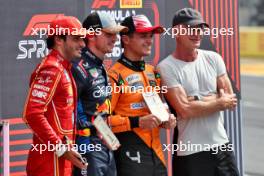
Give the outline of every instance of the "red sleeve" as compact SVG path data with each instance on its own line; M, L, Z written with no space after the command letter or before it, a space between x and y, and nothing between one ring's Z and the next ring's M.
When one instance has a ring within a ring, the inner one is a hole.
M61 72L58 68L54 67L46 67L41 69L31 81L31 84L28 96L25 105L23 115L24 120L29 126L33 131L33 132L42 142L47 144L49 140L49 142L56 145L60 140L59 136L55 132L49 123L45 114L48 105L52 99L55 91L59 82L61 78Z

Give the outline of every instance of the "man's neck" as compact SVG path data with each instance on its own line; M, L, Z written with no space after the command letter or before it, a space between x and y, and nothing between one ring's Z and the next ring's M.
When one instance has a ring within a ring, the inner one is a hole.
M70 61L70 58L66 56L66 55L62 48L58 47L54 47L53 50L56 50L63 59Z
M188 49L177 46L175 51L172 54L174 57L178 59L186 62L190 62L194 61L197 57L198 56L198 52L196 48L192 49Z
M144 57L143 59L143 56L139 56L135 54L132 52L124 50L124 56L131 61L143 61Z

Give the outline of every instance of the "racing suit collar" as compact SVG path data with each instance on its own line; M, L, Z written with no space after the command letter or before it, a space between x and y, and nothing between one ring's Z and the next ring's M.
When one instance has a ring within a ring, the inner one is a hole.
M62 56L59 52L60 51L55 50L57 49L52 49L51 53L49 54L57 58L60 64L61 63L62 64L64 68L70 68L71 64L71 63Z
M92 60L93 62L100 66L103 64L103 61L94 54L91 52L89 48L85 47L84 49L83 47L82 53L82 57L83 55L85 60L88 59Z
M117 61L120 63L133 70L136 71L141 72L139 71L144 71L145 69L145 62L144 60L140 61L132 61L130 60L122 54L121 58Z

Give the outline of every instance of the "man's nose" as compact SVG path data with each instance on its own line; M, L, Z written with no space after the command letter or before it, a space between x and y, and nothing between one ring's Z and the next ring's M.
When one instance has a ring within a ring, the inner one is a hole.
M117 40L117 34L113 34L112 37L112 39L115 43Z

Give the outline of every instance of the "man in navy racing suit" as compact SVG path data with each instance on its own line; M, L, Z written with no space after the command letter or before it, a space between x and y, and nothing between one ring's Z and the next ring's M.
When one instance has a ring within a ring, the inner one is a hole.
M78 144L78 150L87 161L89 164L87 170L76 168L74 170L74 175L100 176L116 176L116 169L113 152L107 148L107 147L98 136L95 128L92 123L98 114L104 114L102 117L106 119L111 113L111 101L110 103L111 91L107 89L112 87L110 83L109 83L106 71L104 67L103 62L106 53L111 53L117 38L117 33L118 33L126 28L116 24L116 22L105 13L100 13L94 12L87 16L87 17L83 23L83 27L87 29L94 29L95 33L86 37L86 46L82 52L82 59L79 61L74 63L73 72L77 87L78 93L78 106L76 143Z

